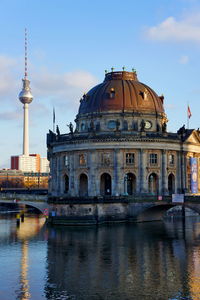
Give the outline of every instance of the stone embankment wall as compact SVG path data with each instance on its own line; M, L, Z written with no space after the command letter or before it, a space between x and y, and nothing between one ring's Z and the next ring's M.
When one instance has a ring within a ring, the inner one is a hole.
M27 194L23 194L7 193L0 193L0 200L9 200L26 201L32 201L47 202L47 200L48 196L47 195L43 195Z
M167 207L160 204L159 202L157 207L155 203L152 202L148 203L114 203L80 204L49 204L49 222L54 224L67 225L85 225L106 223L123 222L138 222L146 221L161 220L164 212L172 206L167 204L166 203ZM148 209L149 213L145 213Z
M170 198L168 201L137 201L132 201L113 202L109 203L109 201L105 202L96 201L96 203L82 203L74 201L74 203L49 203L49 222L54 224L77 225L83 225L96 224L116 222L138 222L149 221L162 220L163 216L167 210L175 206L182 205L181 203L172 203ZM184 206L192 209L198 213L200 213L200 200L195 198L184 203Z

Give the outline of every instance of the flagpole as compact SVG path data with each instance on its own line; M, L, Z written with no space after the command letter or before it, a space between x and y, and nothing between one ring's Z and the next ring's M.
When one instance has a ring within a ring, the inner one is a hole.
M53 106L53 131L55 134L55 108Z
M189 129L189 119L191 118L192 114L188 103L187 108L187 129Z

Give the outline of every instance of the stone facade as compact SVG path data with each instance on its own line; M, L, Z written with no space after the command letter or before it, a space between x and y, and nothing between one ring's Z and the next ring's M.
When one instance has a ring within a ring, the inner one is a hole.
M106 75L105 81L90 91L81 100L79 111L75 121L76 125L75 131L70 124L70 133L64 134L50 132L47 136L48 156L50 163L51 178L49 185L49 195L56 198L63 197L93 197L110 196L115 197L130 195L168 195L174 193L191 193L191 168L190 157L195 158L200 169L200 132L196 130L188 130L183 127L176 133L167 133L167 118L164 111L163 104L164 96L159 97L155 92L145 85L138 82L137 77L128 72L113 72ZM200 182L196 191L200 192ZM199 178L199 169L197 175Z

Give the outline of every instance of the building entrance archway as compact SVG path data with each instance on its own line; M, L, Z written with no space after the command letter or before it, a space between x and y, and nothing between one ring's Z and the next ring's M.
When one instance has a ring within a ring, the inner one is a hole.
M153 173L152 172L149 176L148 181L148 189L149 193L154 194L158 194L159 189L158 176L157 174Z
M67 174L65 174L64 177L64 193L68 193L69 189L69 178Z
M175 177L171 172L168 177L168 190L170 195L174 194L175 192Z
M136 176L132 173L127 173L125 176L127 191L126 191L128 195L133 195L136 191Z
M100 178L100 194L104 196L107 195L111 195L112 191L111 176L107 173L103 173Z
M88 178L86 174L82 173L80 176L79 181L79 195L84 197L88 196Z

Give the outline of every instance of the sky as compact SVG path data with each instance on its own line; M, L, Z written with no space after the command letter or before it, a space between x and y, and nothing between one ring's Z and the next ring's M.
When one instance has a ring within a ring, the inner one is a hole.
M0 168L10 168L10 155L22 155L23 119L23 104L17 99L22 87L22 79L24 75L24 32L26 27L28 34L28 74L34 99L29 106L29 127L30 153L38 153L46 158L46 133L52 128L53 108L55 106L56 122L59 126L61 134L69 131L67 124L74 122L82 95L95 85L103 81L105 72L113 67L116 71L122 70L123 65L127 71L137 69L138 79L149 86L159 95L164 94L165 111L169 120L168 125L168 131L176 132L182 125L187 123L187 105L189 104L192 115L189 126L196 129L200 126L199 114L200 84L200 0L194 0L106 0L98 1L94 0L0 0L0 7Z

